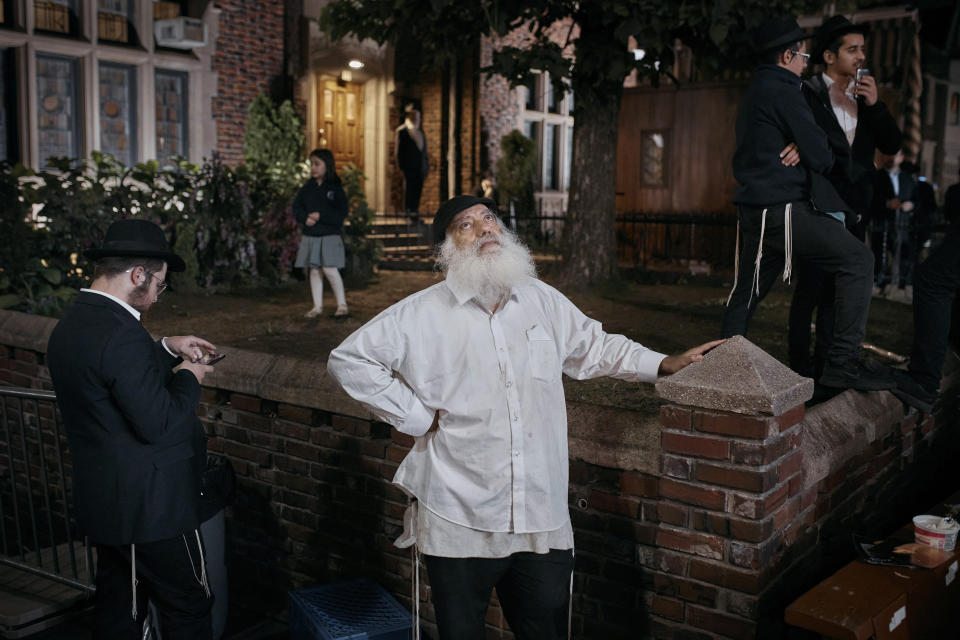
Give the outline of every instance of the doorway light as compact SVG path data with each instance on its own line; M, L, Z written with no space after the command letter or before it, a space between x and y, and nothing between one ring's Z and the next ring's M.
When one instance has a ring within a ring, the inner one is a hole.
M364 63L358 59L352 59L348 61L348 66L353 69L360 69L364 67Z

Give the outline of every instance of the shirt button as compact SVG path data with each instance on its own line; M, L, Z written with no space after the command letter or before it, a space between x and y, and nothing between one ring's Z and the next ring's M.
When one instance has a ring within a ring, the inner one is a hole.
M520 456L519 455L519 451L514 451L513 454L516 457Z
M513 416L513 421L516 422L519 420L519 417L516 415Z
M508 380L507 382L506 380L505 386L508 388L512 386L512 381Z

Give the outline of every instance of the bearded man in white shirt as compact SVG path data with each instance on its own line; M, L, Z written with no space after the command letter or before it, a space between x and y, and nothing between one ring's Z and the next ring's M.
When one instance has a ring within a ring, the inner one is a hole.
M648 383L698 360L721 341L710 342L676 356L664 356L620 335L605 334L600 323L585 316L561 293L536 278L530 252L502 225L492 200L460 195L442 204L434 219L434 234L440 245L438 261L446 280L410 296L382 312L348 338L330 354L328 369L348 393L398 430L417 438L393 480L414 498L399 545L416 544L429 572L440 639L471 640L484 638L484 620L492 588L496 588L505 617L518 640L566 637L567 609L573 565L573 534L568 511L568 463L566 417L561 373L580 379L607 376Z

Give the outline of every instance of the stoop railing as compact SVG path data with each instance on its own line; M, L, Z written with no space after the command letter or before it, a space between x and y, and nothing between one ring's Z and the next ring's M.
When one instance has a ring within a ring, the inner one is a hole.
M0 636L17 637L46 627L45 620L59 620L62 611L90 598L94 590L94 561L89 543L77 534L68 493L69 455L57 411L55 393L48 391L0 386L0 581L21 606L0 616Z

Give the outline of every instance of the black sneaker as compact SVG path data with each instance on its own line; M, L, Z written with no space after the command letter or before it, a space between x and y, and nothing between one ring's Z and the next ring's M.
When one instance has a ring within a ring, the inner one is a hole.
M936 390L931 391L925 388L921 385L906 371L896 370L893 375L897 386L891 392L908 405L926 413L931 413L938 395Z
M845 389L853 389L861 391L876 391L893 389L896 385L892 376L888 371L869 368L858 359L852 359L839 364L827 363L819 380L820 384L826 387Z

